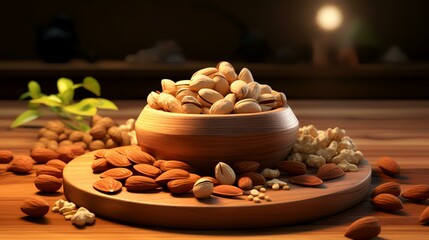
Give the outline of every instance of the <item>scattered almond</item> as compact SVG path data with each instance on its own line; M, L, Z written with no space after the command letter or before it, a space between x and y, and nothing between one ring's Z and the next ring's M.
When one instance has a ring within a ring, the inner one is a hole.
M196 182L189 178L185 178L187 179L178 179L170 181L167 184L167 186L170 192L177 194L187 193L188 192L192 190L195 183Z
M209 180L213 183L214 186L221 184L213 177L209 176L203 176L205 177L201 177Z
M299 176L295 176L288 179L292 183L305 186L317 186L323 184L323 180L315 176L309 175L297 175Z
M399 175L400 173L400 168L396 161L389 157L385 156L386 157L381 157L377 162L377 166L384 172L387 174L392 175Z
M94 154L95 157L98 158L104 158L104 154L109 150L107 149L98 149L100 150L96 150L96 152Z
M145 176L152 178L156 178L163 173L162 172L160 169L148 164L137 164L133 166L133 167L137 172Z
M243 195L243 190L237 187L230 185L216 185L213 190L213 194L218 195L224 197L234 197Z
M7 167L7 171L11 171L16 173L20 173L27 174L31 172L33 168L34 160L30 157L26 155L16 155L13 160L10 162L9 163Z
M424 211L421 213L419 218L419 222L423 224L428 224L429 222L429 207L426 207Z
M35 148L31 150L30 157L38 163L45 163L53 159L58 159L59 155L58 153L50 149L44 148Z
M71 145L67 146L64 146L58 147L57 151L58 155L58 158L67 163L74 159L75 156L73 152L70 147Z
M125 187L127 188L127 191L134 192L140 192L154 190L158 188L159 186L155 181L154 179L144 176L132 176L127 179L125 183Z
M195 182L199 180L200 178L201 180L201 176L199 175L194 173L190 173L190 177L189 178Z
M402 203L400 199L394 195L386 193L383 193L376 196L372 199L371 204L375 207L381 210L388 211L397 211L403 208L403 207Z
M107 178L100 179L95 182L94 181L93 188L104 193L114 193L120 191L122 188L122 183L115 179L111 177L105 177Z
M31 197L26 199L25 199L20 208L22 212L32 217L41 217L47 214L49 210L49 204L43 199L39 197Z
M258 173L254 172L250 172L239 175L239 178L246 177L250 178L252 181L252 185L254 186L261 185L265 185L266 181L265 177L262 175Z
M301 162L295 161L279 161L281 162L277 162L275 165L279 170L285 172L290 175L302 175L306 174L307 168L305 164Z
M162 163L167 160L156 160L153 164L154 167L160 168Z
M103 178L110 177L117 180L123 180L133 175L132 171L126 168L114 168L107 170L102 173L101 173L100 177Z
M42 174L38 176L37 176L34 183L37 189L45 193L52 193L57 191L61 188L62 184L62 180L56 177L51 175Z
M182 179L189 178L190 176L190 174L186 171L182 169L171 169L173 170L169 170L163 173L155 179L155 182L160 185L166 185L169 181L178 179Z
M335 164L331 163L330 163L322 165L318 170L317 174L317 178L318 177L323 180L328 180L338 178L344 176L344 174L345 174L343 170Z
M237 182L238 187L242 189L243 190L248 190L252 189L253 186L252 181L249 177L243 176L245 177L240 177L238 181Z
M114 149L112 149L105 152L104 157L107 161L109 163L114 166L119 167L127 167L131 165L131 163L126 156L121 154Z
M168 160L161 163L160 168L163 171L167 171L173 169L182 169L187 171L188 172L194 172L195 170L193 167L186 163L181 161L173 160Z
M372 198L382 193L386 193L391 194L397 196L399 196L401 192L401 189L399 184L395 182L388 182L380 185L375 188L370 195L371 199Z
M12 161L13 157L13 152L12 152L8 150L0 150L0 163L10 163L8 162Z
M358 240L371 239L376 237L380 234L381 230L380 224L378 220L379 219L377 219L373 217L364 217L357 220L350 225L346 231L344 235L346 237L352 239Z
M105 158L101 158L94 160L91 165L91 167L93 171L93 173L100 173L108 170L112 168L113 166L109 164Z
M133 149L126 151L126 155L130 161L137 164L141 163L152 164L155 162L155 158L146 152L143 151L139 149Z
M57 168L50 166L45 166L47 165L39 167L36 171L36 176L38 176L44 174L54 176L58 178L62 178L62 171Z
M66 163L58 159L51 159L53 160L49 160L46 164L47 166L51 166L56 168L62 171L63 171L64 167L65 169Z
M418 202L427 200L429 197L429 185L423 184L418 184L420 185L416 185L403 192L401 196L409 200Z

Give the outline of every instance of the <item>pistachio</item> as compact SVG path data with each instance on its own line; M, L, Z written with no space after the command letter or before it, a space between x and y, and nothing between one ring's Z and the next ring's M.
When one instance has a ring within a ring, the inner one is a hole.
M249 69L245 68L243 68L240 72L238 76L238 79L245 81L247 83L255 82L254 81L252 74Z
M181 105L182 111L183 113L194 114L200 114L202 110L202 106L201 104L195 97L191 96L185 96L182 98Z
M203 178L200 179L196 181L193 187L193 193L195 197L200 199L202 198L206 198L210 197L213 191L214 187L214 186L213 182L209 179L203 177Z
M192 77L189 85L189 89L195 92L197 92L201 89L203 88L207 88L211 89L213 88L215 83L210 77L203 75L196 75Z
M166 111L171 112L180 113L182 112L181 103L180 101L175 98L171 96L172 97L167 98L163 105L163 109Z
M203 107L202 109L202 113L205 114L209 114L210 112L210 108L206 107Z
M225 75L226 80L230 83L231 83L237 79L237 75L234 68L229 62L224 61L218 63L216 68L224 75Z
M222 73L217 73L213 75L213 81L215 82L214 86L214 90L218 92L224 96L228 94L229 92L229 84L225 77Z
M248 93L249 89L248 88L247 83L241 80L236 80L238 81L234 81L230 86L230 91L236 95L237 100L241 100L241 99L245 98L245 97Z
M210 77L211 77L215 74L218 73L218 69L213 67L206 67L208 68L204 68L199 70L192 75L193 78L196 75L204 75Z
M221 94L214 90L212 89L204 88L198 91L198 99L203 106L205 107L209 107L217 101L223 99L223 97Z
M259 104L260 104L262 108L263 105L265 109L269 109L270 110L276 107L277 105L276 99L274 95L270 93L265 93L267 94L261 94L258 99Z
M223 185L233 185L236 179L236 176L234 171L228 164L221 162L220 162L216 165L215 170L215 177L218 182Z
M190 80L179 80L181 81L177 81L175 84L176 89L178 90L184 88L189 88Z
M182 101L183 97L186 96L192 96L196 98L198 94L195 92L194 92L188 88L182 88L178 90L176 94L176 98L180 101Z
M279 92L273 91L273 95L275 96L276 102L277 103L275 107L278 108L283 106L287 103L287 99L285 94L281 92Z
M270 93L272 93L272 89L269 85L265 84L260 84L261 94Z
M230 94L226 95L224 99L226 99L230 101L234 104L235 104L237 99L235 94L233 93L228 93Z
M175 82L169 79L163 79L162 81L161 79L161 84L163 92L169 93L170 94L175 95L177 90L176 91L176 87Z
M241 100L234 105L234 108L233 113L252 113L261 112L262 110L260 106L256 100L252 99L244 99L242 100Z
M212 105L209 112L211 114L228 114L232 112L234 108L234 104L229 100L227 99L222 99L220 100L219 100Z
M247 93L246 98L251 98L257 100L261 94L260 86L259 83L255 82L251 82L249 83L248 84L248 95Z
M164 104L165 104L168 98L172 97L172 95L167 93L161 92L163 93L160 93L157 99L157 103L160 108L162 109L164 108Z

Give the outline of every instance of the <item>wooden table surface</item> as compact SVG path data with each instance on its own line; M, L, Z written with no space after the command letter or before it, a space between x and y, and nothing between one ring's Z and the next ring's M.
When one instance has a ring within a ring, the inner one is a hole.
M59 214L50 212L42 220L35 220L25 217L19 208L22 201L27 197L37 195L37 189L32 185L36 174L18 175L5 171L6 164L0 164L0 239L141 239L229 239L344 239L343 234L349 224L360 217L375 216L381 221L382 231L378 239L429 239L429 226L419 225L418 218L421 212L429 205L429 200L419 204L404 201L404 209L398 213L388 213L375 210L367 199L353 208L339 214L317 221L301 225L273 228L232 231L194 231L175 229L167 229L132 226L97 218L95 225L82 228L77 228ZM404 190L416 184L429 183L429 101L339 101L318 101L290 100L290 105L300 121L300 125L314 124L319 130L337 126L347 130L347 134L353 138L373 167L372 185L375 186L386 181L398 181ZM0 149L8 149L18 154L27 154L29 148L36 140L36 131L51 115L35 121L26 127L12 130L8 127L14 117L25 109L25 103L16 101L0 101ZM103 112L102 115L111 116L120 123L131 117L137 117L145 103L144 101L117 101L120 110L116 112ZM375 166L375 160L384 155L393 157L401 166L402 174L395 179L381 173ZM61 190L58 194L41 196L52 204L58 199L64 197ZM148 219L152 216L141 216Z

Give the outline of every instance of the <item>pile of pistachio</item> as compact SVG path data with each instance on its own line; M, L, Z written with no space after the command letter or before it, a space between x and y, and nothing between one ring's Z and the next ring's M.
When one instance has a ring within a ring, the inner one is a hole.
M228 62L219 62L216 67L210 67L199 70L193 74L190 80L182 80L175 82L168 79L161 80L162 92L151 92L147 98L148 105L152 108L169 112L195 114L219 114L242 113L255 113L270 110L284 106L288 102L284 93L272 90L270 86L265 84L260 84L254 81L252 74L247 68L242 68L238 75L233 66Z

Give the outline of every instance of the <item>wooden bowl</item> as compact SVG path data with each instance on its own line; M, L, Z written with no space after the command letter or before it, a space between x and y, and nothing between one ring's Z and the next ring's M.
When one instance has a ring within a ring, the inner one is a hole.
M299 123L291 108L287 106L273 110L259 113L218 115L200 114L184 114L167 112L153 109L147 105L142 111L136 122L136 132L139 144L143 150L148 152L158 159L179 160L186 162L197 168L200 173L212 173L215 165L221 161L231 165L237 160L252 160L260 162L262 167L272 167L275 162L286 158L296 140L299 128Z

